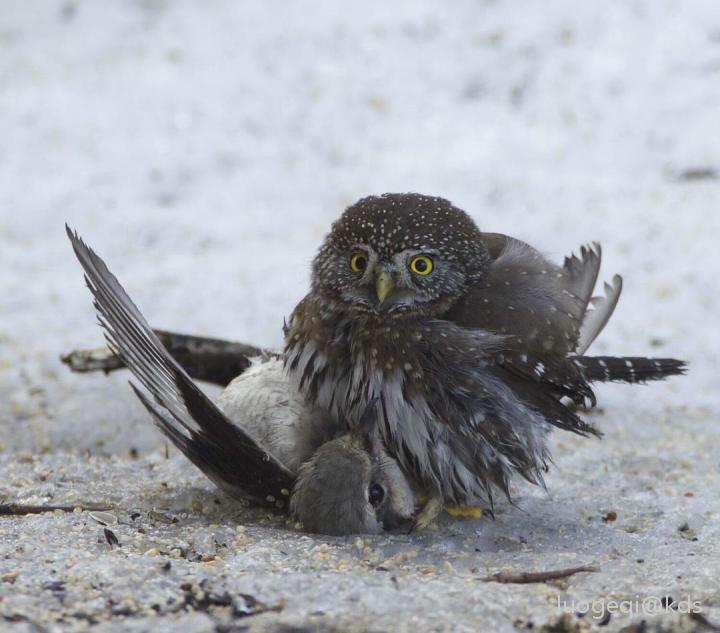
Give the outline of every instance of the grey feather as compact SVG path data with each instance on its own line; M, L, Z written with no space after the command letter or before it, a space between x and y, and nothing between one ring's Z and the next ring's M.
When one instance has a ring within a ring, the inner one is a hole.
M582 314L586 310L596 284L601 264L602 254L600 243L595 242L588 246L581 246L579 259L574 253L565 259L563 267L567 274L562 280L565 290L573 294L581 307Z
M512 333L523 350L541 354L554 353L562 355L573 351L577 343L581 323L597 274L600 256L595 250L582 248L582 259L573 256L567 259L565 267L560 267L550 262L534 248L512 237L491 234L491 243L496 253L480 280L447 314L447 319L465 327L478 327L500 333Z
M606 326L616 307L622 291L622 277L617 274L613 276L611 284L604 283L604 295L593 297L590 302L591 308L586 311L582 323L577 348L574 352L579 355L584 355L600 333Z

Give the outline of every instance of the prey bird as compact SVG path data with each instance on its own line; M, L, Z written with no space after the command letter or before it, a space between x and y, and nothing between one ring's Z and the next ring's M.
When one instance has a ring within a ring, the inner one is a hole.
M229 384L215 405L198 387L157 336L103 261L69 227L67 231L76 255L83 268L109 346L145 389L130 384L164 435L221 489L230 495L287 510L307 531L331 534L372 533L409 526L415 510L415 495L409 482L374 434L375 402L371 400L351 428L341 428L322 411L307 404L288 379L281 360L271 357L247 359L244 354L250 348L223 350L221 357L247 370ZM202 356L209 343L189 342L201 354L180 356L197 371L210 368L214 376L225 376L226 368L213 362L213 354Z

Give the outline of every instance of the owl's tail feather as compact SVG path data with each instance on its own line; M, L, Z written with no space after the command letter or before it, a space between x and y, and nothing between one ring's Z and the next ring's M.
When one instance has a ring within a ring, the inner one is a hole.
M681 360L666 358L627 357L597 356L577 356L570 359L581 371L585 379L589 382L612 382L643 383L654 380L661 380L671 376L684 374L687 369L687 363Z

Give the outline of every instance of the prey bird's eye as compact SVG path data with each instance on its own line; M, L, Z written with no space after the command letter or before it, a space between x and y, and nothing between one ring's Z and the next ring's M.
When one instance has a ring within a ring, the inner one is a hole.
M421 276L428 276L432 271L434 266L432 258L426 255L419 255L412 258L409 265L410 270L414 273Z
M363 252L356 252L351 255L350 260L350 269L354 272L362 272L366 269L368 264L368 260L367 255Z
M385 490L381 485L377 483L373 483L369 488L368 492L368 496L370 504L374 507L378 507L383 501L385 497Z

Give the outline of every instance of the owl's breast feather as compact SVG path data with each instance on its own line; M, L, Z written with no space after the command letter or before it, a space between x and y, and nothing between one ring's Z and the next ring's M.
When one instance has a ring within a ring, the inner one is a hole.
M313 402L328 391L337 398L339 385L346 383L352 392L361 389L366 396L371 384L376 385L384 381L398 381L407 387L420 388L424 379L423 360L425 348L423 341L423 328L420 323L407 319L391 319L368 316L356 317L340 317L334 320L322 319L311 312L293 316L288 332L285 351L285 366L289 374L295 378L301 391Z

